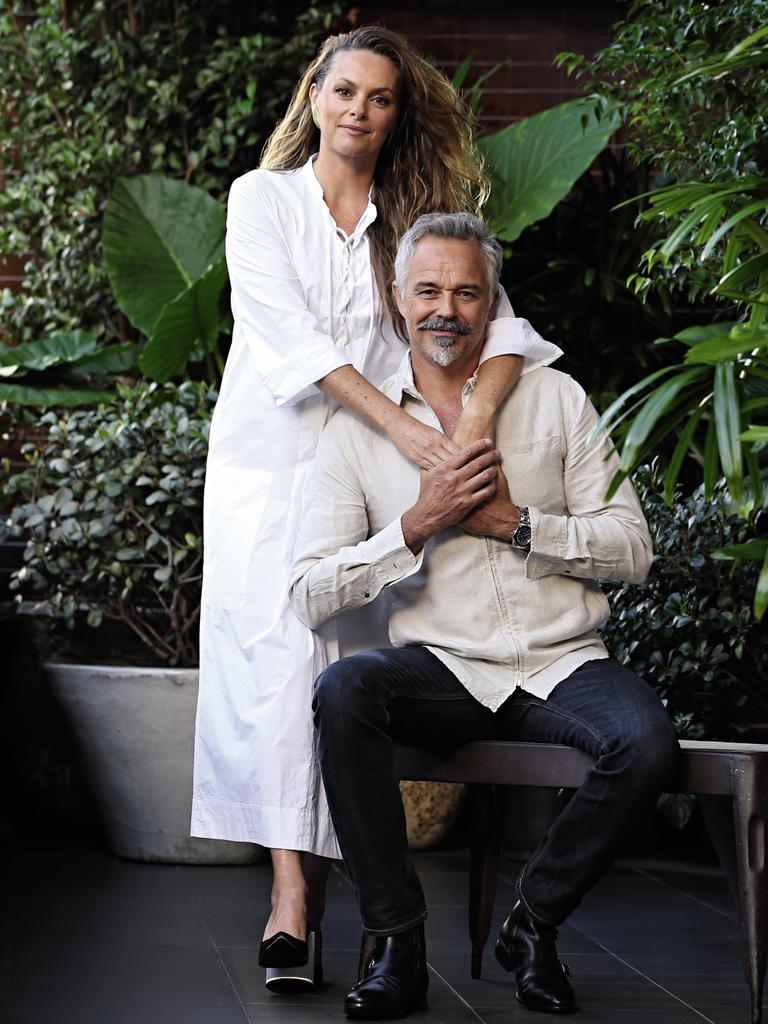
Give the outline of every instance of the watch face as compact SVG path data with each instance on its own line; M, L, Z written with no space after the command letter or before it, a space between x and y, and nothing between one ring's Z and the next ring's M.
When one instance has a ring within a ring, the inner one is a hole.
M524 525L519 525L513 536L513 542L515 547L526 547L530 545L531 541L531 527Z

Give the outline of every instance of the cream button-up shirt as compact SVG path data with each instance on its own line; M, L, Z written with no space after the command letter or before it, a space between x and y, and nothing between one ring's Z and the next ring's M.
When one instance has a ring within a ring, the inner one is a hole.
M333 416L320 441L310 480L291 579L290 598L299 617L314 628L345 610L367 604L381 595L390 600L390 639L394 646L424 645L447 665L474 698L495 711L518 686L543 698L585 661L609 657L597 630L610 611L597 579L643 581L652 562L652 546L645 519L630 481L624 481L610 502L604 498L618 463L608 438L589 444L598 416L583 390L569 375L542 367L523 376L498 413L496 439L514 503L530 508L532 540L528 555L499 539L473 536L456 527L439 531L415 557L404 542L400 517L419 497L419 473L385 436L343 410ZM440 429L439 420L414 385L409 354L382 389L419 420Z

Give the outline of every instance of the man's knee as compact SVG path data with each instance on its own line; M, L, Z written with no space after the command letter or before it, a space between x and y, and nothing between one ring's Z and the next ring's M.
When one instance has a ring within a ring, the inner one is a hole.
M386 679L386 665L377 650L344 658L330 665L320 674L315 682L312 706L316 725L322 716L338 721L349 721L353 716L354 710L364 704L376 701L381 682Z
M659 705L658 713L639 716L628 725L617 744L616 752L626 773L634 782L639 791L655 792L662 791L665 785L671 782L677 766L680 750L673 726L663 707Z

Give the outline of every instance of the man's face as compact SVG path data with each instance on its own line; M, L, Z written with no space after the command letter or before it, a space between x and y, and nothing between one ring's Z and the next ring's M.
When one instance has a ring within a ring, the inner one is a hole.
M395 286L394 291L398 306L405 320L415 366L423 358L441 367L451 367L470 376L476 367L483 341L493 297L490 293L487 266L478 240L445 239L426 236L417 243L413 252L403 293Z

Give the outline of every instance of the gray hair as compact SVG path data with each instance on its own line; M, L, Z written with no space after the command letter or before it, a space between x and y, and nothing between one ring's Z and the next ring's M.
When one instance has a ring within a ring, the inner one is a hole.
M410 263L416 246L425 237L465 240L477 240L480 244L487 268L490 293L494 297L498 288L503 260L503 252L501 246L491 233L488 225L483 219L467 212L457 213L432 213L421 215L400 239L395 260L395 281L399 290L403 293Z

